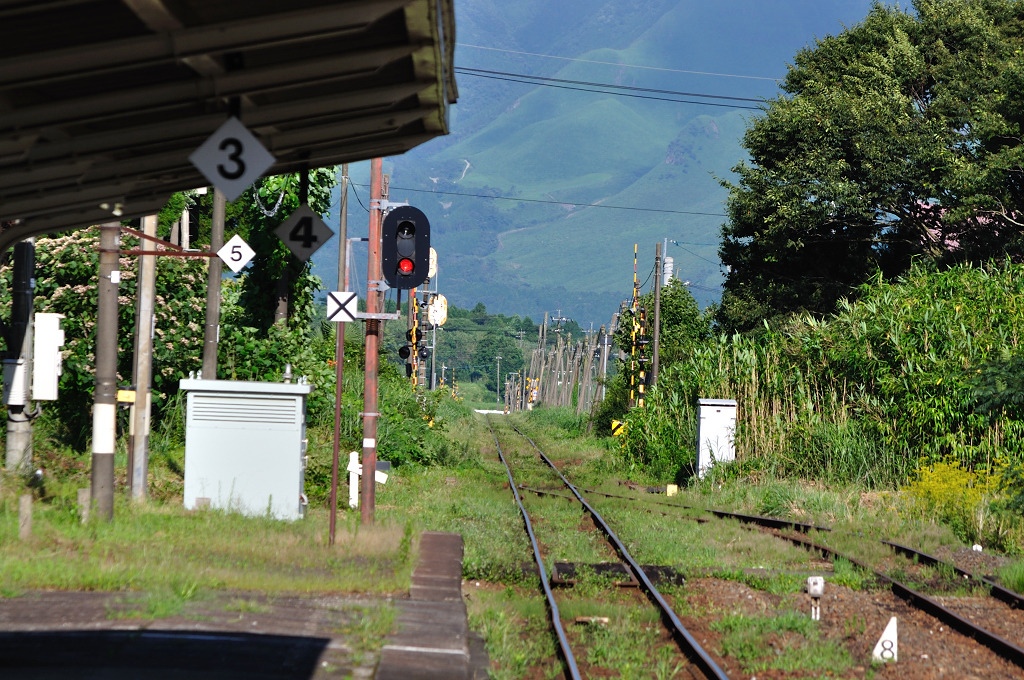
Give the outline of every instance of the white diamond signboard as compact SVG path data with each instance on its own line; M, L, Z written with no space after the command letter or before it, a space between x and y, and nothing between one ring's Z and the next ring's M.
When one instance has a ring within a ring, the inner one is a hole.
M236 273L240 271L254 256L254 251L240 236L236 234L216 253L224 263Z
M358 309L358 299L356 293L347 291L338 291L328 293L327 300L327 320L337 322L351 322L356 320Z
M192 154L189 158L211 184L224 194L228 202L233 202L258 178L273 165L275 159L249 130L236 117L231 117L199 147Z
M308 205L303 205L298 209L284 222L273 231L300 261L307 261L311 255L333 236L333 232L324 222Z

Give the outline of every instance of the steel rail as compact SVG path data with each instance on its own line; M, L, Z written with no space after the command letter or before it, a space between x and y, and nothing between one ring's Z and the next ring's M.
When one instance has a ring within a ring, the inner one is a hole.
M639 582L649 597L654 600L669 624L677 639L681 638L685 644L680 644L682 651L692 658L706 676L720 680L729 680L727 676L683 625L670 606L604 519L583 497L576 488L557 468L532 439L513 425L512 429L527 440L548 466L552 468L566 486L591 515L595 522L603 531L632 571L635 579Z
M811 548L832 559L842 558L871 573L889 585L892 592L912 606L928 613L952 628L988 647L1002 658L1024 668L1024 649L962 617L930 597L919 592L860 561L833 550L808 539L790 535L780 536L793 543ZM754 516L737 516L742 521L753 521Z
M889 585L892 592L912 605L930 614L959 632L975 639L1006 659L1024 668L1024 648L963 618L937 601L892 578L864 563L807 539L802 539L792 536L784 536L787 540L813 549L832 559L840 557L871 573ZM932 566L939 565L950 568L958 575L988 586L990 596L1001 601L1014 608L1024 608L1024 597L994 582L911 547L880 539L880 543L908 557ZM655 501L658 505L667 505L679 508L702 510L721 518L734 519L778 530L792 529L804 534L813 529L822 532L834 532L831 527L817 525L770 517L737 513L722 510ZM637 497L594 492L611 497L634 500L647 500Z
M552 591L550 582L531 523L514 480L510 466L504 456L493 427L488 417L487 423L495 442L498 455L506 469L510 485L522 516L527 533L530 539L546 598L552 623L559 641L559 645L570 674L571 680L582 680L575 658L568 641L564 628L561 623L559 610Z
M932 566L939 565L952 568L957 575L982 583L989 588L991 596L1004 602L1014 608L1024 608L1024 596L1008 589L990 580L945 562L919 550L890 541L882 540L881 542L898 552Z

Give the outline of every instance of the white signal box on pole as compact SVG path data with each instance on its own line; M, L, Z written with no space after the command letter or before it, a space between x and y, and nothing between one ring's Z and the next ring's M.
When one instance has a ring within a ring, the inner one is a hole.
M62 359L61 348L65 342L65 333L60 327L60 321L65 315L54 313L36 313L34 322L32 398L37 401L58 399L58 380L62 372Z
M442 295L435 295L430 302L427 309L427 317L430 324L436 326L443 326L447 319L447 311L448 307L446 297Z

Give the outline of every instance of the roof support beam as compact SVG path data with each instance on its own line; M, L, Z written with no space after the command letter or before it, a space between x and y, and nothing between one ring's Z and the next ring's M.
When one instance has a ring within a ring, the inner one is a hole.
M147 110L185 103L192 105L218 104L229 97L316 84L336 79L342 74L348 77L371 75L385 65L412 54L420 46L406 44L391 47L317 59L305 59L289 63L239 71L220 76L105 93L77 99L31 106L0 115L0 130L14 130L22 134L49 125L74 123L80 124L93 120L102 120L127 110L136 115Z
M145 62L176 61L229 51L320 39L342 32L362 31L370 24L408 4L411 0L362 0L313 9L290 12L214 25L174 30L112 42L24 55L16 55L0 59L0 89L25 83L76 78L95 72L104 72L111 69L134 68Z

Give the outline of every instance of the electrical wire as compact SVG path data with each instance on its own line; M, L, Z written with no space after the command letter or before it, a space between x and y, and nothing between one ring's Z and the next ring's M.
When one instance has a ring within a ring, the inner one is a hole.
M569 201L522 198L469 193L420 189L390 186L391 191L407 191L421 193L491 199L530 203L540 203L558 205L569 205L579 207L601 208L646 212L721 217L728 217L722 213L716 213L667 209L646 208L588 203L577 203ZM367 187L363 184L358 186ZM351 186L356 186L353 182Z
M632 68L665 72L743 79L761 80L779 82L779 78L711 72L639 65L559 56L475 45L464 43L456 43L456 46L504 53L539 57L581 63L588 63L613 66L623 68Z
M566 85L561 85L550 82L545 82L534 80L524 80L513 77L505 77L480 73L471 73L455 68L457 73L479 77L531 85L611 95L650 100L692 104L708 106L761 111L760 107L721 103L696 101L621 92ZM521 76L521 78L533 78L530 76ZM696 95L700 96L711 96L709 95Z
M369 209L364 205L355 189L357 184L351 181L350 180L349 185L352 189L352 192L360 206L362 207L365 212L369 213ZM357 185L359 186L368 186L370 185Z
M539 81L539 84L550 82L612 89L678 96L687 96L758 103L763 103L763 99L678 91L619 85L608 83L599 83L514 73L464 67L455 67L456 72L468 75L487 74L487 75L523 78Z

